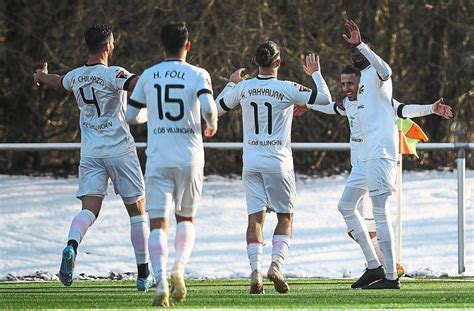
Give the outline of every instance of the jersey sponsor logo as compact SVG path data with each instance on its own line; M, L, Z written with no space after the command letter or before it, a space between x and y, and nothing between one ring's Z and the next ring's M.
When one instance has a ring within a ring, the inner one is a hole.
M294 86L296 86L299 90L301 92L310 92L313 91L309 88L299 84L295 83L294 82Z
M357 109L362 109L366 106L362 105L359 105L358 104Z
M358 94L363 94L364 92L364 85L362 85L359 89Z
M363 139L361 138L357 138L353 137L352 139L351 137L351 141L356 142L363 142Z
M112 127L112 122L107 122L99 124L92 124L88 122L83 122L83 126L86 128L94 130L101 130L106 129Z
M116 76L117 79L126 79L127 77L126 73L123 71L117 71Z

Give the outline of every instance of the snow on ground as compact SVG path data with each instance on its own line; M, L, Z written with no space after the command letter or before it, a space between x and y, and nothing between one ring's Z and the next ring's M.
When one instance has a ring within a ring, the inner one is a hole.
M71 220L80 209L80 201L75 198L78 184L78 178L58 179L46 177L0 176L0 280L9 273L20 275L31 274L39 270L57 273ZM362 254L355 243L347 237L345 223L337 210L337 202L344 186L345 176L318 178L299 176L297 183L298 192L294 225L294 234L286 267L287 275L295 277L341 277L350 270L353 276L359 275L364 267ZM411 274L438 276L445 274L457 276L457 193L455 172L440 171L404 172L403 251L403 262ZM246 251L245 234L247 218L243 185L241 179L216 176L208 176L205 181L203 197L197 217L196 228L197 234L196 245L186 272L189 277L226 278L247 277L250 273ZM80 246L75 272L97 275L108 275L110 271L117 272L135 271L134 256L129 236L129 220L120 199L109 186L109 194L106 198L100 215ZM467 223L467 270L466 275L474 275L474 171L468 171L466 189ZM275 214L268 214L265 227L264 270L269 266L271 258L271 235L276 222ZM174 258L174 219L169 233L170 249L170 258ZM396 204L394 196L390 202L394 221Z

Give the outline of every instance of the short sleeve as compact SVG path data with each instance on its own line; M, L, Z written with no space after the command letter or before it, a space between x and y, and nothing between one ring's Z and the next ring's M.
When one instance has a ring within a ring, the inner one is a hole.
M127 91L131 81L136 75L132 74L122 67L114 66L115 67L110 67L107 76L107 82L111 85L113 89L119 90L123 90Z
M144 88L145 81L147 76L145 71L139 78L131 95L130 98L129 104L132 105L137 106L137 108L142 108L146 106L146 96Z
M211 78L209 74L206 70L202 69L199 74L196 89L196 93L197 97L198 97L203 94L209 94L213 95Z
M70 71L68 73L61 78L61 83L64 89L68 91L69 92L73 91L72 90L73 73L74 72Z

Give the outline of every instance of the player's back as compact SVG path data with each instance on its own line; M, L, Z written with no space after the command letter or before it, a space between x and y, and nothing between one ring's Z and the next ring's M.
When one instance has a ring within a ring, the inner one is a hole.
M147 69L140 78L136 87L142 88L146 98L146 102L148 118L148 144L146 153L148 158L147 165L155 167L174 167L198 165L204 165L204 155L201 128L201 107L199 99L200 92L208 92L212 90L209 75L204 69L193 66L184 61L178 60L166 60Z
M240 90L241 96L240 104L242 108L242 114L244 134L244 151L243 158L245 170L250 170L266 172L275 172L287 170L293 168L293 163L291 147L291 130L293 115L293 108L294 100L292 94L296 91L311 91L298 84L288 81L282 81L270 76L260 76L243 82Z
M103 157L116 156L127 152L135 148L133 138L130 133L129 126L125 121L125 113L127 101L127 92L128 84L133 76L123 68L115 66L108 67L102 64L96 64L92 65L86 65L75 69L69 72L63 77L62 84L65 89L73 92L80 111L81 141L82 139L81 156L98 157Z

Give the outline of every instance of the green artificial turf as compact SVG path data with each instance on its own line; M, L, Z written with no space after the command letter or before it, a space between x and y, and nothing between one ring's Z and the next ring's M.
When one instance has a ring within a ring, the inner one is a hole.
M446 308L474 308L474 279L462 279L444 278L440 279L402 279L402 290L351 290L350 285L353 280L313 279L289 279L290 293L283 295L276 293L271 283L265 282L265 295L249 295L248 280L191 280L187 282L188 296L186 301L175 306L179 308L264 308L268 309L307 308L431 308L439 307ZM88 309L95 308L151 308L154 293L154 289L147 293L137 292L134 281L75 281L73 285L67 288L58 282L46 282L0 283L0 308L20 308L24 309L41 308L84 308Z

